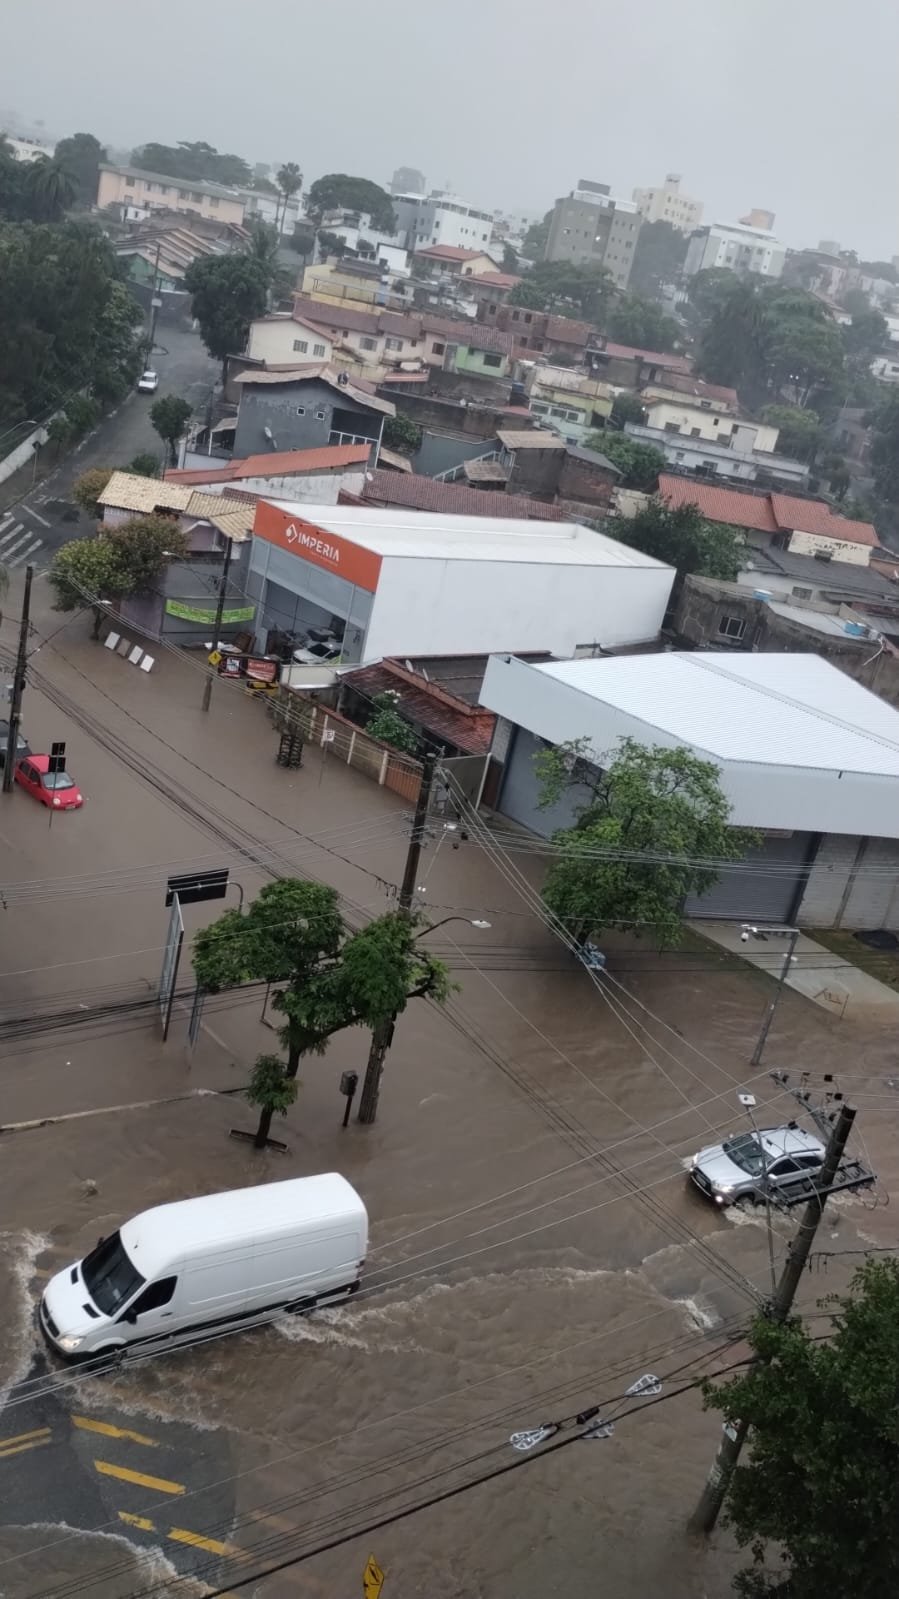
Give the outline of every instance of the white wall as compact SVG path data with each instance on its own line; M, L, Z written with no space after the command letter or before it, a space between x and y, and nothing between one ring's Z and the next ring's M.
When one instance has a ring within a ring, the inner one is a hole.
M692 429L699 428L699 438L709 442L727 442L735 424L730 418L711 411L666 401L658 401L647 405L647 425L654 428L663 429L676 426L680 433L692 436Z
M251 324L247 352L249 356L272 364L295 363L300 364L323 360L330 361L332 353L332 342L326 333L313 331L289 318L282 320L259 319ZM305 352L294 348L295 343L304 343L308 346ZM315 353L316 346L321 346L325 353Z
M899 780L893 777L749 762L721 762L721 788L732 805L732 824L843 834L866 833L885 838L899 838ZM647 707L647 721L617 709L516 659L494 654L489 661L480 696L482 706L556 745L586 736L597 756L615 749L621 736L670 748L684 747L683 742L656 727L649 719L653 707ZM713 760L707 752L698 748L697 754Z
M830 552L835 561L868 567L871 553L870 546L858 542L825 537L820 535L794 531L791 535L787 548L794 553L814 556L818 552Z
M550 651L560 656L571 656L579 645L599 644L608 648L658 637L675 574L670 568L587 566L385 557L363 652L366 660L394 654L451 654L484 653L500 648Z

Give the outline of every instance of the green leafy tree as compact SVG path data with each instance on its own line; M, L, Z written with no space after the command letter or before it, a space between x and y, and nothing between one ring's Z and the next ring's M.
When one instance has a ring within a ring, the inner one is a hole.
M382 187L370 180L341 173L325 174L315 181L308 190L306 204L307 214L319 223L327 212L344 209L370 215L372 225L376 230L391 234L396 232L396 219L390 197Z
M297 163L293 162L286 162L277 170L277 190L283 199L277 228L279 240L283 233L288 201L302 189L303 175Z
M899 505L899 395L893 393L868 416L872 429L872 440L870 458L877 494L892 505Z
M812 464L822 442L823 431L819 414L813 410L782 404L765 406L761 414L763 422L778 429L776 452Z
M97 468L88 469L76 479L72 489L72 497L81 509L91 518L95 520L99 518L100 512L99 500L113 474L113 468Z
M638 235L629 280L631 292L657 300L665 286L679 284L682 275L688 241L687 237L667 221L643 222Z
M889 326L883 314L873 308L853 314L851 325L841 329L844 346L847 356L854 361L869 361L889 346Z
M846 459L837 451L831 451L826 455L821 463L821 472L827 483L829 491L834 498L841 502L845 499L851 484L851 477Z
M289 246L305 259L313 254L315 249L316 233L313 225L305 220L297 223L286 241Z
M163 441L168 445L172 462L177 461L177 445L185 430L192 413L190 403L177 395L165 395L159 397L150 408L150 420L154 429Z
M373 1028L403 1011L410 998L427 996L442 1002L450 988L444 965L419 946L415 922L393 913L375 919L357 933L349 932L342 918L337 891L328 886L288 878L267 884L244 913L232 909L195 935L194 964L197 981L207 991L216 992L253 980L274 985L273 1009L284 1019L278 1035L286 1053L286 1076L295 1079L303 1057L324 1055L332 1035L355 1024Z
M266 310L268 284L256 261L245 255L231 254L226 256L209 256L193 261L185 274L183 285L192 298L192 311L199 324L201 336L210 355L222 362L224 382L226 360L229 355L242 353L246 346L250 323Z
M373 697L373 713L368 722L366 730L374 738L402 752L413 754L417 752L419 741L413 729L398 709L400 695L394 691L387 690Z
M602 529L612 537L676 568L680 577L692 574L715 578L725 581L736 581L744 556L744 546L734 529L707 521L695 505L672 507L664 502L652 501L633 518L619 517L604 521Z
M318 228L317 237L320 254L323 259L334 258L340 260L346 252L346 246L345 239L332 230L324 228Z
M519 273L518 257L516 252L508 242L503 242L502 255L501 270L505 273L514 275Z
M280 234L277 228L257 218L252 221L249 228L250 238L246 254L258 267L267 289L270 300L277 300L288 292L295 277L283 264L280 257Z
M149 452L140 452L129 462L128 471L137 475L153 478L159 477L159 462L156 456Z
M725 1515L741 1549L751 1549L752 1565L737 1576L734 1587L746 1599L819 1599L823 1595L851 1595L855 1599L880 1599L899 1590L899 1518L897 1514L899 1355L899 1262L869 1258L854 1275L849 1293L824 1302L832 1318L833 1335L823 1339L795 1318L781 1325L759 1316L748 1339L757 1361L721 1385L706 1384L706 1403L732 1423L742 1420L750 1423L746 1462L736 1467L728 1492Z
M107 150L92 134L80 132L56 142L53 159L60 163L71 175L75 183L74 202L81 206L88 207L95 205L98 190L99 164L107 161Z
M83 435L96 425L100 415L100 406L91 394L80 393L71 397L66 403L65 412L73 430L76 435Z
M607 430L587 435L586 447L602 454L623 472L621 486L652 493L657 485L659 474L667 469L666 455L653 445L642 442L624 433L617 433Z
M853 318L867 314L871 308L869 297L859 288L850 288L845 292L840 301L842 308L848 312Z
M154 590L171 560L181 559L187 554L189 541L172 515L140 515L111 528L103 534L119 551L128 581L127 594L139 594Z
M541 221L533 223L526 230L522 243L523 254L533 262L542 261L547 247L553 212L549 210L544 215Z
M701 273L691 288L691 301L699 326L697 370L709 380L738 388L750 405L759 405L767 399L783 396L804 407L815 389L825 389L842 379L845 362L841 333L815 296L798 287L729 274L732 283L723 283L721 274Z
M55 592L54 609L64 612L92 608L94 617L93 638L98 640L106 609L101 601L119 602L126 597L155 587L171 558L184 555L187 541L176 524L169 517L136 517L115 528L103 529L96 535L68 542L57 551L48 575Z
M254 1141L254 1148L264 1148L268 1140L272 1120L275 1114L285 1116L296 1099L298 1089L296 1079L288 1074L284 1060L270 1053L258 1056L252 1070L250 1082L245 1094L247 1101L260 1110L260 1118Z
M642 402L636 393L626 390L621 390L615 395L610 416L611 425L621 431L627 423L642 425L646 423L646 412ZM594 436L601 438L601 434Z
M542 894L547 906L579 943L612 927L650 936L663 945L677 945L682 935L682 907L686 896L706 892L718 878L715 867L690 864L698 860L728 862L741 859L757 839L751 832L729 826L730 806L719 785L719 768L686 749L644 745L623 737L614 753L595 753L585 739L542 751L534 760L544 808L572 800L576 822L552 835L560 851L547 875Z
M216 148L203 141L179 141L174 147L154 142L135 148L131 155L131 164L141 170L188 180L213 182L228 186L250 186L253 178L252 170L245 160L233 154L218 152Z
M32 202L34 219L48 223L58 221L74 203L78 192L77 178L62 161L52 157L41 157L28 163L26 169L25 192Z
M422 428L414 419L402 413L385 419L381 442L386 448L410 455L414 454L420 449L422 441Z
M681 331L677 322L652 301L632 294L624 294L611 304L604 326L607 332L612 338L632 347L661 352L671 351L677 347Z
M614 282L609 272L602 266L583 266L575 263L542 261L537 263L509 295L508 304L601 322L612 302L615 291Z
M74 439L74 430L70 420L64 410L51 418L47 426L48 442L54 446L56 456Z

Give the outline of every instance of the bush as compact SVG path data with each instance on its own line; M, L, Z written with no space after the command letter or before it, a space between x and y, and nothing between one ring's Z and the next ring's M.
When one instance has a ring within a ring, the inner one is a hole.
M382 442L385 447L412 455L420 448L422 440L422 428L411 418L401 413L393 418L387 418L384 424Z

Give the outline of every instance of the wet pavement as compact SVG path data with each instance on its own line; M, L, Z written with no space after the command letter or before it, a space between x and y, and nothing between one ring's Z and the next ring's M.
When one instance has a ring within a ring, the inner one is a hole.
M340 1071L365 1064L366 1036L354 1029L301 1069L301 1096L278 1131L289 1149L258 1154L228 1136L255 1119L237 1093L257 1052L273 1047L257 991L210 1000L196 1049L186 1047L187 1009L179 1005L165 1046L152 1011L166 925L165 876L186 864L228 865L249 895L274 871L296 870L335 883L354 918L384 910L402 870L409 816L401 800L310 750L300 773L279 770L265 710L229 685L217 685L210 717L201 714L202 669L164 655L149 678L89 642L79 619L41 651L24 713L32 746L63 736L87 806L53 823L21 793L0 804L4 940L0 968L0 1124L46 1122L0 1138L0 1296L5 1335L0 1342L0 1594L18 1599L117 1599L227 1588L263 1599L358 1592L369 1553L388 1571L387 1599L576 1596L726 1596L735 1556L725 1531L707 1552L691 1545L682 1530L716 1446L718 1424L682 1385L740 1359L745 1321L771 1284L764 1219L716 1211L687 1188L683 1164L698 1146L741 1122L735 1089L751 1084L766 1119L792 1116L796 1102L747 1063L770 990L768 978L693 947L674 957L622 942L601 991L556 947L474 840L455 851L436 835L421 869L431 913L490 919L489 931L454 923L433 935L461 987L444 1011L418 1003L399 1021L376 1127L341 1129ZM336 1167L361 1190L373 1221L365 1291L353 1304L94 1377L47 1376L33 1316L43 1282L120 1219L166 1199ZM843 1285L860 1249L899 1243L885 1197L896 1183L899 1089L889 1029L848 1027L790 992L783 996L765 1065L807 1072L817 1094L831 1072L859 1107L859 1140L881 1177L877 1193L830 1207L800 1299L811 1316L821 1295ZM613 1438L566 1447L269 1577L262 1572L516 1461L507 1441L513 1429L572 1417L591 1403L621 1413ZM633 1410L624 1390L647 1370L666 1379L660 1402ZM188 934L220 911L216 904L187 908ZM775 1218L776 1265L793 1223ZM62 619L37 611L36 623L47 635Z

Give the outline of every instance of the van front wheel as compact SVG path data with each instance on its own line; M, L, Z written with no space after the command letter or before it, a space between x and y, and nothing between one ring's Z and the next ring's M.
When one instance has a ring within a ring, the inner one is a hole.
M307 1314L316 1308L316 1300L312 1297L305 1297L288 1303L285 1307L285 1313L294 1315Z

